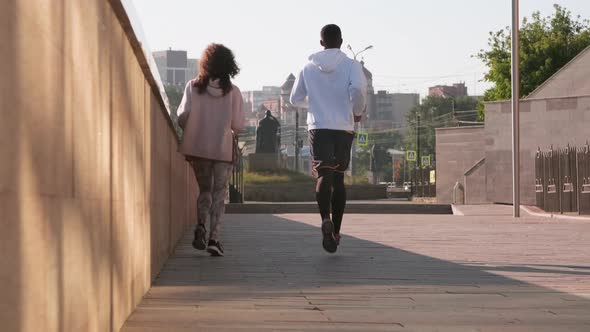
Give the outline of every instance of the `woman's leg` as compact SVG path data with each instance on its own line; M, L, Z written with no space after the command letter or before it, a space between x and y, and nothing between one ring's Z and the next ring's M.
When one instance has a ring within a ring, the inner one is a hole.
M198 220L198 225L206 226L209 221L212 202L213 171L213 163L210 161L200 161L191 162L199 188L199 195L197 200Z
M217 162L213 164L213 176L212 201L210 213L211 227L210 240L217 241L221 230L222 224L221 220L225 210L225 199L228 193L229 182L233 168L233 164L221 162Z

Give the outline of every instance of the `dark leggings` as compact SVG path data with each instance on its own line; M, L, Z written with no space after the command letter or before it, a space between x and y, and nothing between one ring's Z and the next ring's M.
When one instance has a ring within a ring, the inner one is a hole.
M330 219L330 211L335 228L335 233L339 233L340 231L342 221L346 203L346 192L344 182L344 173L331 171L333 170L321 170L317 181L316 192L316 198L319 208L322 220Z

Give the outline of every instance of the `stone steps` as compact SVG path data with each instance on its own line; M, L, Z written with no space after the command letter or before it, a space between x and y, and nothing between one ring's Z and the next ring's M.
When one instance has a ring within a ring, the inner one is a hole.
M348 202L346 209L346 213L351 214L435 214L448 215L452 214L451 205L445 204L425 204L406 202L377 202L373 203L369 202ZM253 202L242 204L230 204L226 205L226 213L231 214L286 214L290 213L297 214L312 214L319 213L316 202L294 203L277 203Z

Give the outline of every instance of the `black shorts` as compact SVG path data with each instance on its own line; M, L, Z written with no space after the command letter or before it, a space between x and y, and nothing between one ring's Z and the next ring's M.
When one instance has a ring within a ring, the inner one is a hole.
M341 130L319 129L309 130L309 142L313 168L315 176L322 176L323 170L329 170L344 173L349 166L351 155L351 149L355 133Z

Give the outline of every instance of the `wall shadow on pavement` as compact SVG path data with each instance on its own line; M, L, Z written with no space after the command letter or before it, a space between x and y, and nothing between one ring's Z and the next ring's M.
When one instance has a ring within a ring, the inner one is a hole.
M571 274L556 274L557 268L520 264L513 266L476 265L436 258L353 236L343 236L342 246L335 255L326 254L321 247L320 227L297 220L298 215L227 215L222 239L227 255L222 258L211 257L192 248L192 233L188 232L166 264L142 302L126 322L122 331L142 331L146 329L156 331L234 328L272 329L286 321L292 330L308 330L325 326L337 329L364 322L376 325L360 327L356 330L379 330L382 326L420 331L431 330L435 326L451 331L475 331L477 326L502 331L542 330L546 331L575 330L584 332L590 321L585 313L590 312L590 299L570 292L572 285L588 275L584 270ZM377 238L415 236L401 232L395 227L384 227L380 232L368 231ZM493 273L496 269L500 272L526 272L525 279L520 280ZM444 251L445 233L427 241ZM556 289L535 284L540 281L555 285ZM313 325L316 319L328 325ZM474 245L472 251L483 250ZM356 218L355 222L370 222ZM582 293L584 285L576 288ZM317 316L305 313L316 312Z
M546 273L558 273L582 275L590 275L581 271L561 271L544 268L535 269L530 267L503 267L466 265L427 256L355 237L343 235L343 245L336 255L325 254L321 247L320 232L318 227L276 216L264 215L232 215L227 217L224 239L227 255L220 260L195 252L190 245L191 234L187 234L154 283L155 288L171 286L178 286L165 292L172 299L176 293L185 298L193 292L198 297L206 293L216 300L229 300L237 298L250 291L273 297L279 297L291 290L309 289L338 286L345 292L348 286L385 286L392 288L430 287L451 292L461 288L475 292L514 292L516 298L526 290L540 295L530 300L541 301L555 299L565 295L576 300L578 305L590 309L590 300L577 296L488 272L489 270Z

